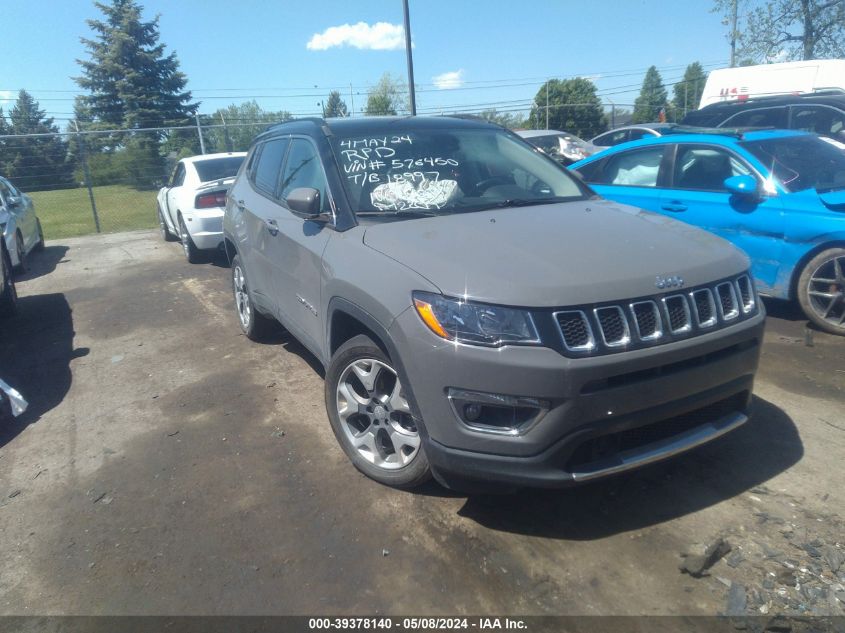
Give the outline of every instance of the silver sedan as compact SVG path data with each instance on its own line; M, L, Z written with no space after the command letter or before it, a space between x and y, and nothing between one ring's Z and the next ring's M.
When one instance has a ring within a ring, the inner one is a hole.
M13 269L18 272L23 272L26 268L26 258L32 251L41 249L44 245L43 231L36 215L33 203L30 197L19 190L6 179L0 176L0 226Z

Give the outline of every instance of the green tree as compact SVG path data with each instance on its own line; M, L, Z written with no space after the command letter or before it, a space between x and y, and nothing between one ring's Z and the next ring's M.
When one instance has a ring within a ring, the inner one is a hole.
M348 112L347 105L342 99L339 91L334 90L330 92L327 100L323 108L323 117L325 118L348 117Z
M364 112L367 116L394 115L409 110L406 103L407 97L407 87L402 81L394 78L388 73L384 73L377 84L369 90L367 101Z
M740 3L739 15L744 16L737 26L738 55L752 59L757 63L765 63L773 61L802 60L845 57L845 3L839 0L714 0L714 10L724 15L723 23L730 26L734 2Z
M661 111L667 109L667 92L663 84L660 74L655 66L651 66L647 71L643 83L640 94L635 101L632 119L632 123L640 123L653 122L658 120Z
M205 140L207 151L246 151L255 137L271 125L292 119L290 112L284 111L264 111L254 99L240 104L232 104L225 108L219 109L209 116L207 121L209 125L222 126L204 130ZM200 122L205 123L204 117Z
M679 120L685 116L688 111L697 109L705 86L707 76L699 62L694 62L687 66L682 80L674 85L672 107L674 119Z
M552 79L543 84L536 94L528 119L528 126L535 129L555 129L568 132L584 138L591 138L607 129L607 122L601 101L596 94L596 88L592 81L584 78L563 79Z
M82 68L82 75L74 79L87 93L82 99L90 120L102 127L130 130L141 128L159 128L190 123L197 107L191 100L191 93L185 90L187 78L179 69L179 64L175 51L165 55L165 45L159 42L158 17L151 21L142 21L142 7L133 0L111 0L110 4L94 2L104 16L103 20L86 20L94 35L93 39L81 38L90 59L77 61ZM134 169L127 175L133 185L143 187L154 185L164 174L164 162L159 146L166 133L161 131L124 135L109 141L113 152L125 152L135 158L142 170Z
M73 184L72 166L68 161L68 149L52 119L48 118L33 97L26 90L21 90L15 103L9 113L8 124L0 112L0 133L11 135L35 135L52 134L56 136L42 136L20 137L5 139L0 149L0 172L25 191L33 191L68 187Z

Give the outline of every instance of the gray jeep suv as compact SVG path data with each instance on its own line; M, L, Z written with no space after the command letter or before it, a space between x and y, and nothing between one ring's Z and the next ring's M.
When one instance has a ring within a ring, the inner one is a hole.
M279 124L256 138L228 196L223 228L240 325L248 337L257 339L271 322L278 321L325 365L325 399L329 420L338 441L355 466L376 481L409 488L433 476L449 488L470 489L479 486L563 486L616 473L680 453L729 432L745 422L763 331L764 313L749 277L747 257L722 239L666 217L601 199L555 162L503 128L478 121L447 117L306 119Z

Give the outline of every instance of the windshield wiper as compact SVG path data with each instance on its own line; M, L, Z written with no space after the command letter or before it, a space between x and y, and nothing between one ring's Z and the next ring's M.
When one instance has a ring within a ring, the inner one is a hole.
M445 214L444 213L418 209L411 209L413 210L393 211L359 211L355 212L355 216L362 217L368 216L373 217L389 217L410 216L433 217Z
M566 200L566 198L560 197L528 199L517 198L507 199L480 205L477 207L472 207L472 210L486 210L498 208L508 208L558 203Z

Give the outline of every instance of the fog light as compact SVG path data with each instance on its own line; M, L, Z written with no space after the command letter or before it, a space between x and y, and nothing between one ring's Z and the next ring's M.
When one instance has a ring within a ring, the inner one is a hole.
M482 409L481 405L473 403L474 404L468 404L464 406L464 417L467 421L471 422L475 422L481 417Z
M449 388L447 395L456 417L464 424L474 430L490 433L516 436L524 434L544 417L551 405L547 402L533 398L478 392Z

